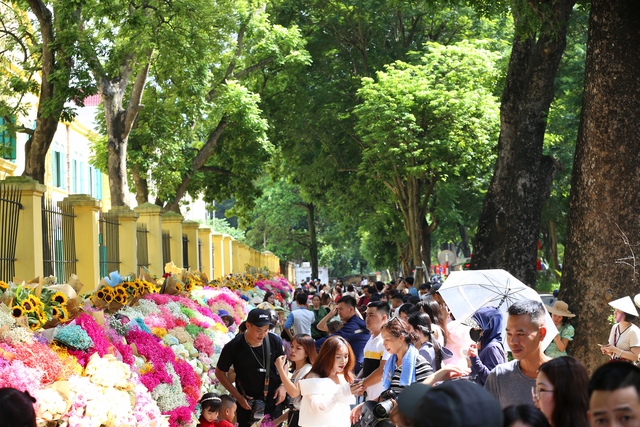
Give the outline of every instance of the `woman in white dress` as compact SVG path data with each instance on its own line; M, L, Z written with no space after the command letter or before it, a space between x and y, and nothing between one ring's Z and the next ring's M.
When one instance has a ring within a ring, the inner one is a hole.
M339 336L331 336L324 342L318 354L311 370L304 379L297 380L296 386L302 396L300 407L299 422L299 427L350 427L350 406L355 403L354 395L364 391L361 383L353 384L354 378L353 370L355 363L355 356L348 342Z
M602 346L601 350L603 354L607 354L613 360L618 360L627 362L636 363L640 355L640 328L630 322L637 320L638 312L634 304L630 297L626 296L617 300L612 301L608 304L615 309L613 316L616 322L611 329L608 344Z

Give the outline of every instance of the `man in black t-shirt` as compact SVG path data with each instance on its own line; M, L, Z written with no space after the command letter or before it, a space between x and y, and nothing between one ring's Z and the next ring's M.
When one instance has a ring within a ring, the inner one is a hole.
M270 315L268 311L254 308L249 314L246 321L246 332L238 335L225 345L220 355L215 372L216 377L237 401L238 406L237 411L238 427L248 427L253 424L252 409L252 401L260 400L265 402L264 415L270 415L272 419L278 418L282 412L281 404L287 395L283 387L274 363L276 358L284 354L282 342L279 336L269 332L270 320ZM234 386L227 376L229 370L232 365L236 373L236 382ZM267 363L269 367L269 376L268 393L265 399L264 391ZM268 355L265 342L268 338L271 347Z

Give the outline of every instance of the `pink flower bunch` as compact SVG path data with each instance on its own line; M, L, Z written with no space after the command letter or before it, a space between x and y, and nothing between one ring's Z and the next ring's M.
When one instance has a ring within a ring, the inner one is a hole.
M260 289L266 291L271 291L280 294L284 299L288 298L293 290L292 286L283 276L277 276L272 279L263 279L256 281L255 286Z
M208 356L212 356L214 348L214 344L212 340L204 333L199 333L194 342L194 346L200 353L204 353Z
M180 383L187 397L190 407L195 410L195 406L196 406L200 397L200 391L201 381L189 363L182 359L177 359L173 365L176 372L180 378Z
M0 388L14 388L23 391L27 391L33 396L35 396L36 391L40 389L45 375L45 372L41 369L28 366L20 360L15 360L10 363L0 358Z
M166 369L166 363L175 361L175 355L171 349L161 344L160 339L146 332L139 330L133 330L126 334L127 341L130 345L135 344L139 355L144 357L153 367L153 369L141 375L140 381L146 386L149 391L153 391L160 383L171 383L171 378Z
M87 350L75 350L69 349L69 353L77 358L82 367L86 367L89 360L92 355L97 352L101 357L108 353L111 346L111 344L105 335L104 328L97 323L92 316L84 312L73 321L84 329L92 340L94 344L94 346Z
M62 362L55 352L51 348L44 344L35 341L31 343L16 343L14 346L7 343L0 343L0 347L11 353L15 356L14 363L19 360L29 367L38 370L42 372L41 379L41 385L46 385L51 383L58 379L62 372Z

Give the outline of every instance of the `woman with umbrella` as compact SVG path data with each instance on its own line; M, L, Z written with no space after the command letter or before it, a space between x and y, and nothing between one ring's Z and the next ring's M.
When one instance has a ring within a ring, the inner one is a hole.
M608 303L615 309L613 316L616 322L613 326L610 333L608 344L600 347L603 354L608 354L612 360L617 359L623 361L635 363L640 355L640 328L631 323L637 318L638 314L633 302L629 296L627 296Z
M472 375L476 376L476 382L483 385L492 369L497 365L507 361L502 335L503 327L503 316L499 309L492 307L483 307L476 311L471 318L477 323L478 327L471 329L470 334L472 340L477 343L470 346L468 353L471 363Z
M570 341L572 341L575 333L574 327L567 323L567 319L575 317L575 314L571 313L568 308L568 304L562 301L556 301L553 306L545 306L558 330L558 333L546 349L545 354L550 357L554 358L568 355L566 349Z

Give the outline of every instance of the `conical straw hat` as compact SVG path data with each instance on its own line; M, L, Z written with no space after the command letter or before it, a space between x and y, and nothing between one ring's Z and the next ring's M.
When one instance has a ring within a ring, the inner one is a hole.
M626 313L631 315L638 316L638 312L633 302L629 296L625 296L625 297L609 302L609 305L616 309L620 310Z

